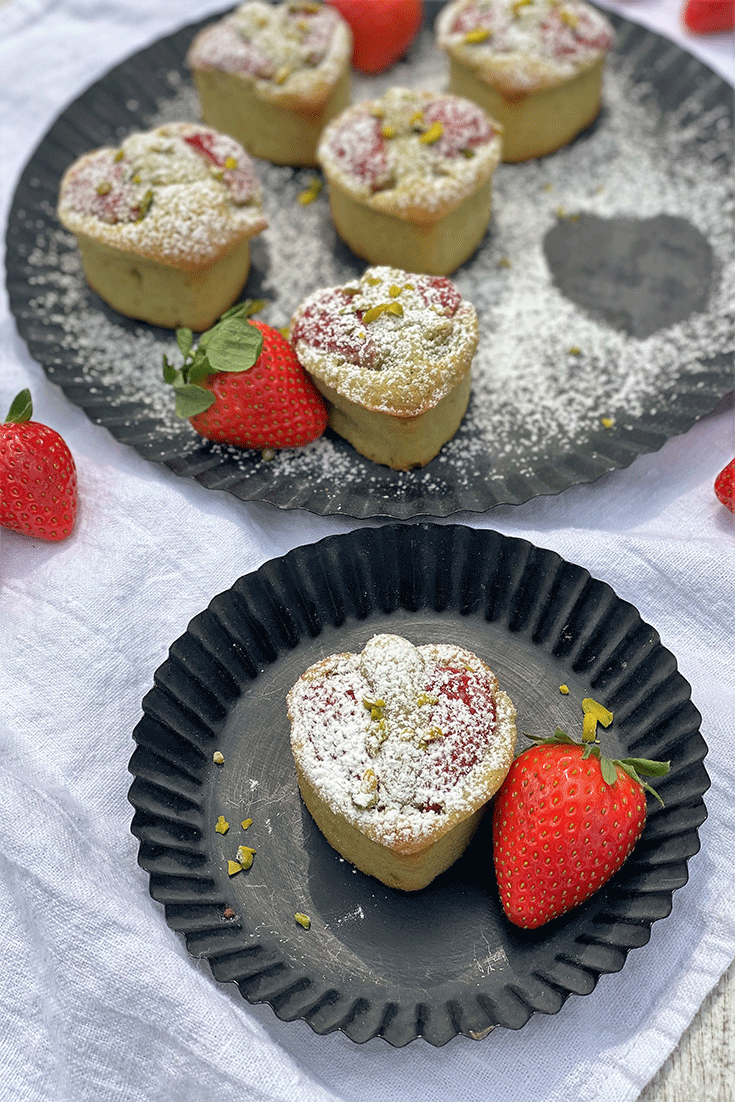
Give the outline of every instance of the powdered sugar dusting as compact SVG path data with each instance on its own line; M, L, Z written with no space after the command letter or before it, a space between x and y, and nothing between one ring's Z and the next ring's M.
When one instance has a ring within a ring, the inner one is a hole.
M317 99L323 96L323 88L336 85L349 60L352 42L348 26L335 9L308 1L273 4L256 0L251 0L224 18L203 29L195 39L186 59L190 69L205 71L219 70L237 75L250 82L263 98L286 101L295 95L308 99L310 95Z
M339 288L315 291L297 310L290 335L300 362L311 374L346 397L369 408L392 414L413 414L437 404L468 372L478 339L477 315L473 306L461 298L449 279L405 272L395 268L375 267L367 269L360 280Z
M332 808L388 846L419 840L436 831L438 818L449 816L453 822L470 814L488 800L491 770L504 770L510 763L515 738L514 711L509 699L498 689L496 677L477 657L465 649L447 644L416 646L397 635L382 634L372 638L361 654L333 655L307 670L288 695L293 751L306 777Z
M326 126L319 143L317 156L328 177L354 198L384 212L425 221L456 207L490 178L500 159L501 143L499 133L481 108L461 97L402 87L390 87L381 98L354 104Z
M137 253L176 266L198 266L211 262L237 241L248 239L265 228L260 188L251 158L234 139L188 122L167 124L148 132L131 134L118 149L104 148L86 153L67 170L60 186L59 217L68 229L113 247Z
M439 45L461 64L478 73L490 84L507 92L525 92L552 86L571 77L589 67L610 49L614 40L614 31L605 16L582 0L456 0L443 8L437 20L437 38Z
M536 471L587 455L600 431L624 442L638 424L656 429L659 418L678 408L680 386L707 386L712 358L732 353L733 188L729 167L733 135L725 101L704 107L696 90L667 115L662 113L655 90L637 75L635 57L612 58L604 86L604 109L598 124L567 148L540 161L499 166L493 178L495 200L490 229L478 252L451 279L478 311L481 336L473 364L473 389L468 413L456 436L424 471L394 472L366 462L343 442L324 437L304 449L280 452L267 464L255 453L208 445L203 456L237 475L242 493L253 476L255 497L286 486L294 501L314 499L349 513L351 496L369 499L377 513L401 497L438 504L484 485L503 499L509 479L534 479ZM54 196L40 190L36 207L17 216L30 244L23 271L35 294L28 307L48 335L48 346L37 354L52 375L57 368L90 398L91 415L118 425L130 418L147 426L152 451L181 466L202 454L202 440L174 415L174 402L159 373L162 353L176 357L173 336L117 317L87 290L73 237L57 225ZM717 269L707 309L642 340L631 338L568 301L555 286L543 255L543 238L558 221L580 212L635 219L666 213L689 220L709 240ZM251 245L253 263L246 294L268 300L262 318L277 326L287 326L296 307L318 288L342 285L359 277L364 268L335 238L325 193L305 207L297 199L316 174L257 162L269 227ZM402 63L380 78L358 80L354 98L375 98L392 82L439 89L446 77L445 62L424 31L410 65ZM197 115L196 94L177 71L170 72L171 95L161 101L158 116L139 120L143 127ZM123 440L136 426L123 424ZM615 423L601 430L602 417Z

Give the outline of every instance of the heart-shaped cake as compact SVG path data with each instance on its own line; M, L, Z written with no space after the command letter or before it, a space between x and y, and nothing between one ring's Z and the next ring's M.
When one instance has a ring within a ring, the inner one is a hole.
M489 800L503 782L512 762L516 739L515 708L488 666L470 651L452 644L415 645L396 634L376 634L359 654L343 653L328 656L306 670L287 695L292 748L302 800L329 843L349 862L391 887L412 890L421 889L452 864L466 848Z

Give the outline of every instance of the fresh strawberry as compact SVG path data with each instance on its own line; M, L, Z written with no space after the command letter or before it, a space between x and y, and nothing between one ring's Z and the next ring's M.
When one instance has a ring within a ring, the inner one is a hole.
M735 513L735 457L723 469L717 476L714 483L714 492L719 501L728 508L731 512Z
M646 790L655 793L638 774L660 775L668 772L668 764L641 759L613 760L602 757L597 740L578 744L559 729L550 739L533 739L537 743L516 758L497 796L493 816L493 854L501 902L508 919L522 928L533 929L563 914L590 897L621 868L642 833L646 816Z
M5 422L0 427L0 525L13 531L48 541L60 541L70 534L74 526L77 510L77 479L75 463L68 447L57 431L32 419L32 403L30 391L26 389L20 392L12 403Z
M176 411L179 416L189 418L196 431L210 440L246 448L267 449L294 448L310 443L323 433L327 423L326 404L297 360L292 345L279 331L248 316L259 304L241 303L224 314L217 324L201 335L197 349L193 350L193 335L190 329L177 329L177 341L184 358L184 366L177 370L164 355L164 378L176 391Z
M696 34L707 34L725 32L735 28L735 0L686 0L682 10L682 19L687 29Z
M375 74L386 70L405 54L416 36L423 22L423 0L326 0L330 5L338 10L351 28L353 36L353 66L364 74Z

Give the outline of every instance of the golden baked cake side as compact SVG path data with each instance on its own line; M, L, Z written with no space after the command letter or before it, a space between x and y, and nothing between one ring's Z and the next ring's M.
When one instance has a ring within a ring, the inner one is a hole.
M65 171L60 188L57 217L76 236L87 281L100 297L124 315L165 327L205 330L236 300L247 279L250 261L249 240L267 226L259 184L250 158L234 139L194 123L173 123L127 137L118 148L102 148L83 155Z
M614 41L614 30L604 15L582 0L455 0L442 9L436 21L436 43L447 53L450 63L450 90L473 100L504 124L503 161L516 162L543 156L568 143L597 117L601 104L603 71L606 57Z
M491 179L501 155L502 127L470 100L451 95L394 87L379 99L361 102L347 109L326 127L316 154L328 182L330 208L336 231L355 253L373 263L441 275L450 274L475 252L487 229L491 211Z
M362 871L397 889L417 890L426 886L461 855L476 829L486 805L504 780L513 758L516 738L515 708L488 666L468 649L450 643L417 646L395 634L374 635L360 654L343 653L329 656L308 669L288 693L292 751L303 802L332 847Z
M426 465L456 432L467 408L471 382L471 365L480 335L476 311L447 278L407 272L394 268L380 266L367 269L361 278L343 286L317 290L300 305L291 322L291 339L299 360L329 404L329 425L369 459L399 470Z
M305 0L272 4L259 0L243 4L231 14L198 32L188 52L187 61L199 98L203 120L210 125L235 137L252 155L280 164L316 165L316 147L325 124L344 109L350 102L352 37L349 26L334 8Z

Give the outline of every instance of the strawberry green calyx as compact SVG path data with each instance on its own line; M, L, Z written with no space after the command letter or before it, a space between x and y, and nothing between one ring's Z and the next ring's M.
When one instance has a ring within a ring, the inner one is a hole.
M180 368L176 368L164 353L163 360L163 380L173 387L176 395L175 413L182 418L190 418L205 411L215 402L215 395L199 383L208 376L222 372L243 372L253 367L260 355L263 343L262 333L247 319L262 307L262 302L249 300L238 304L225 312L213 327L201 334L196 349L192 330L185 328L176 329L177 344L184 361Z
M27 422L31 419L33 410L30 390L27 388L17 394L12 402L5 419L4 423L14 423L18 424Z
M558 726L552 736L544 737L525 734L525 736L536 745L570 745L583 747L582 760L592 757L599 759L601 775L606 784L613 785L617 778L617 767L619 767L652 796L664 807L663 800L655 789L641 778L641 774L656 777L666 776L670 769L670 763L640 758L612 759L602 755L599 741L585 741L578 743Z

